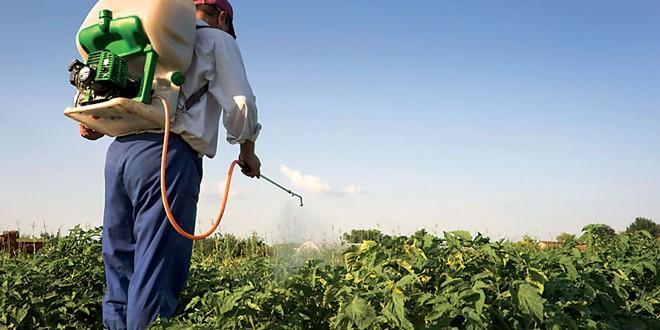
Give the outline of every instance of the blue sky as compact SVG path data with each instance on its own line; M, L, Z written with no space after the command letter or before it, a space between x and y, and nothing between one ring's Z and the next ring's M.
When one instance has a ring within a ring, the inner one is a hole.
M299 191L306 199L306 207L300 210L287 196L266 183L239 177L221 230L241 234L255 231L274 240L311 238L334 239L340 232L359 227L377 227L389 232L408 233L423 227L433 231L460 229L484 232L495 237L517 238L524 234L548 239L563 231L578 232L584 224L602 221L621 231L638 215L660 220L660 34L660 3L656 1L377 1L349 1L331 6L329 2L299 1L234 1L236 26L249 77L258 99L260 120L264 128L257 146L265 174ZM68 229L76 224L100 226L103 206L103 162L110 138L91 143L78 137L75 123L61 115L75 91L67 82L66 66L77 54L74 45L75 33L93 1L52 1L28 3L8 2L0 15L0 29L3 34L2 68L0 138L0 230L19 228L24 231ZM223 143L215 160L204 160L204 192L199 207L199 225L205 229L219 204L217 188L238 148Z

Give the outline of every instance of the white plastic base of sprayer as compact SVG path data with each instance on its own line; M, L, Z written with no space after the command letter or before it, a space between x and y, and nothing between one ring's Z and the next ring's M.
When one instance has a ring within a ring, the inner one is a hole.
M124 98L116 98L105 102L79 107L67 108L63 114L101 133L111 136L120 136L152 129L159 129L163 127L164 122L164 118L162 106L157 106L157 102L151 105Z
M158 130L164 128L164 105L157 99L150 104L146 104L129 99L123 98L115 98L105 102L79 107L70 107L65 110L64 115L89 127L96 131L112 137L127 135L149 130ZM176 102L178 98L178 88L174 88L170 90L157 93L166 98L171 109L175 109ZM174 113L170 113L170 117L174 118Z

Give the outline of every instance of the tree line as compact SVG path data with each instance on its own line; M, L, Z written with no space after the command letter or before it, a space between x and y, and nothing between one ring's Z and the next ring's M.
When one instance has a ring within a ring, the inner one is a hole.
M361 243L366 240L378 242L384 235L379 229L355 229L342 235L342 242L347 243ZM638 217L626 228L625 233L631 233L639 231L645 231L652 235L653 237L660 238L660 225L649 218ZM602 237L614 236L618 234L611 226L604 224L591 224L586 226L582 230L583 233L590 233ZM580 237L574 234L563 232L556 237L557 242L565 242L579 240ZM423 230L412 236L417 236L427 231Z

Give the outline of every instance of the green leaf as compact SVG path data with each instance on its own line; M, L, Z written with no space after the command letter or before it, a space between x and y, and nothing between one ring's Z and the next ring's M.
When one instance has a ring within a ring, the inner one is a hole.
M252 302L247 302L246 305L252 309L257 311L261 311L262 309L256 304ZM279 305L274 308L277 309L277 307L279 307L281 311L281 305ZM279 314L283 314L283 311L282 313Z
M396 282L395 287L399 289L404 289L419 281L418 277L416 275L412 274L408 274L400 279L400 280Z
M348 319L360 329L365 329L371 326L376 320L376 315L375 311L372 306L368 304L365 300L355 295L350 303L345 306L344 311Z
M15 320L16 318L16 324L20 325L28 314L29 308L28 306L23 306L16 312L16 315Z
M559 261L566 271L570 279L573 280L577 279L579 275L574 265L572 260L568 257L566 256L562 256Z
M400 329L414 329L412 323L407 319L405 313L405 299L403 295L396 292L392 294L392 298L391 302L386 303L383 309L383 315Z
M462 230L455 230L457 231L453 231L446 233L445 235L449 234L450 235L463 241L470 241L472 240L472 236L471 235L468 231Z
M426 315L426 320L430 322L433 322L439 319L444 318L446 314L454 308L453 306L448 303L444 302L440 303L437 303L433 305L431 313L427 316Z
M414 269L413 271L412 266L408 261L401 259L397 259L396 262L399 266L405 269L408 273L413 274L414 274Z
M526 315L532 315L536 320L543 321L544 305L544 299L540 295L535 287L529 284L521 284L519 287L516 295L518 306L522 313Z
M280 316L284 316L284 310L281 304L277 304L279 305L274 306L274 308L273 308L275 312L277 312Z
M378 245L378 243L374 241L370 240L366 240L364 241L363 241L358 250L358 252L363 253Z
M449 286L455 285L463 282L463 279L459 278L448 278L445 282L444 281L440 287L442 289L443 289Z
M479 298L475 303L475 308L478 315L482 314L484 306L485 306L485 299L486 297L484 292L482 291L484 290L475 290L475 292L479 294L480 297Z
M185 311L190 310L194 308L199 302L200 301L200 297L198 296L194 297L193 297L189 303L188 303L184 309Z

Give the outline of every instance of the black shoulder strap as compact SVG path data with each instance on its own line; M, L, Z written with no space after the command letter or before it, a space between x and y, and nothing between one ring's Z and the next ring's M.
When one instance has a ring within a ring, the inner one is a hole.
M207 83L200 88L200 89L193 93L190 97L186 99L185 105L185 109L188 110L193 106L200 101L203 96L208 92L209 87L209 83L207 81ZM211 26L201 26L199 25L195 28L199 30L199 29L212 28Z
M188 110L193 106L200 101L203 96L208 92L209 87L209 83L208 82L205 84L188 98L185 103L185 109Z

